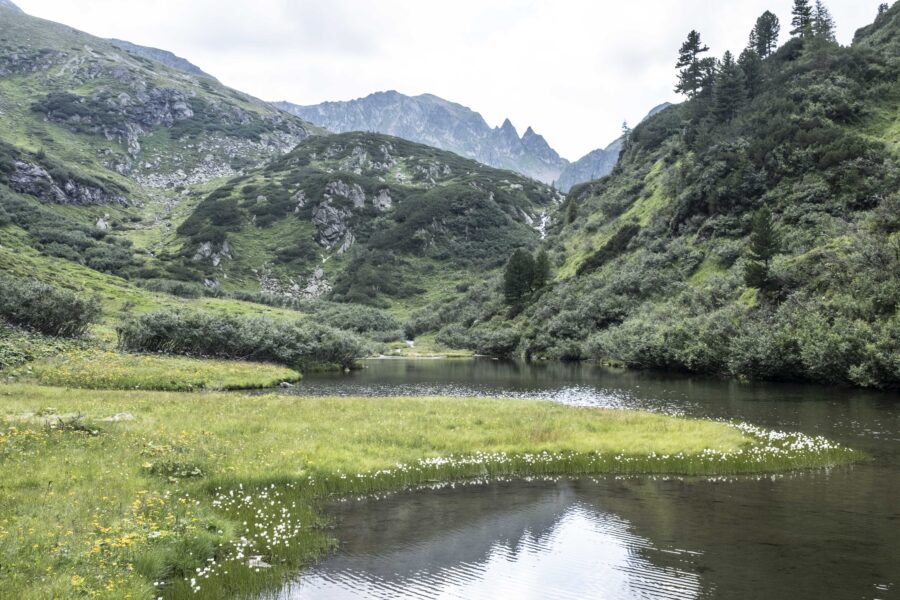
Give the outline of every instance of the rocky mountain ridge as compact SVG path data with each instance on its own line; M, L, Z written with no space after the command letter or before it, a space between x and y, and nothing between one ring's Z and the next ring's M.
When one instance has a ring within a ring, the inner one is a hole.
M490 127L480 114L466 107L429 94L410 96L391 90L344 102L330 102L309 106L302 106L286 102L276 102L275 105L302 118L336 133L363 131L384 133L453 152L496 168L512 170L546 183L553 183L568 163L539 135L530 127L521 138L508 118L500 127Z

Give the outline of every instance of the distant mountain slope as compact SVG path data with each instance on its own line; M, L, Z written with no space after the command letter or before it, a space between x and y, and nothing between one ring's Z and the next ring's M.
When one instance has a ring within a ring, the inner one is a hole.
M554 185L561 191L566 193L577 184L598 179L607 175L611 172L618 162L623 146L624 139L620 137L605 148L592 151L580 159L567 165ZM672 105L667 102L654 107L643 120L645 120Z
M330 102L309 106L302 106L285 102L274 103L279 107L315 124L335 132L368 131L388 134L450 151L493 167L512 170L546 183L554 182L568 163L544 139L529 127L521 138L509 119L500 127L491 128L480 114L466 107L429 94L412 97L393 91L375 93L360 99L341 102Z
M451 153L386 135L360 132L312 138L272 164L234 179L209 194L179 229L170 264L176 274L194 273L193 279L215 281L226 289L261 290L296 298L325 296L344 301L383 305L421 301L424 293L433 298L453 294L458 281L482 281L486 274L502 266L517 247L534 248L540 243L542 216L561 199L552 188L508 171L497 170Z
M155 263L154 250L163 245L199 198L191 189L216 179L231 177L281 155L321 129L250 96L228 88L209 77L184 72L125 50L107 41L60 24L27 15L7 1L0 1L0 226L13 229L12 239L49 259L85 265L93 269L129 278L138 277Z
M21 9L10 0L0 0L0 7L5 7L15 11L22 12Z
M115 39L106 40L117 47L137 55L163 64L167 66L185 73L214 79L216 79L192 63L185 59L176 55L172 52L156 48L141 46L127 41Z
M117 45L63 25L29 16L6 4L0 5L0 140L26 151L40 150L82 170L125 176L151 187L201 182L214 177L232 175L244 166L253 165L291 149L316 129L307 123L257 99L225 87L207 76L193 75L121 49Z

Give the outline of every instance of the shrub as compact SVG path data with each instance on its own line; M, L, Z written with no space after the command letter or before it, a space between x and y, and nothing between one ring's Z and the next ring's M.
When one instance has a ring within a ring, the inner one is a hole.
M160 311L139 316L123 323L118 329L119 347L124 350L148 352L163 352L224 358L274 362L293 367L339 366L350 367L359 358L371 353L368 343L357 335L317 323L296 322L280 322L261 317L222 316L199 313Z
M100 304L96 299L85 298L67 290L62 290L46 284L31 280L23 280L0 274L0 316L12 324L28 328L48 335L66 337L76 337L84 334L89 326L100 317Z

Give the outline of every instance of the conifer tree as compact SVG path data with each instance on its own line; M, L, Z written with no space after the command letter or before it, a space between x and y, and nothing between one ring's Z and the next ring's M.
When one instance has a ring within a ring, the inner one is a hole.
M746 99L744 76L741 69L736 63L730 51L726 51L720 64L713 89L713 112L719 121L726 122L732 120Z
M835 30L835 24L830 12L821 0L816 0L814 12L811 27L813 36L818 40L823 42L836 43Z
M792 28L791 35L803 38L809 37L812 32L813 9L808 0L794 0L792 12Z
M889 4L887 3L881 3L878 7L878 11L876 19L877 18L881 17L885 14L886 14L889 9Z
M761 58L754 49L747 48L740 55L738 62L744 77L745 89L747 98L751 99L760 93L764 80L763 64Z
M516 307L520 307L532 290L535 272L535 261L531 254L520 248L514 252L508 262L504 274L504 297L507 304Z
M541 249L535 258L534 265L534 272L532 286L534 290L539 290L546 286L550 276L551 269L550 260L546 250Z
M780 241L772 219L772 215L769 209L765 205L754 214L750 241L750 259L745 270L745 283L750 287L754 287L765 290L771 286L770 269L771 260L779 251Z
M700 54L706 52L710 49L701 43L700 33L693 29L688 35L686 40L682 45L679 51L679 58L676 64L676 68L680 69L675 92L684 94L690 98L694 98L701 91L704 81L703 62L700 58Z
M778 38L780 34L780 23L778 17L770 11L765 11L757 20L755 25L751 32L748 48L755 50L759 57L763 59L771 55L777 47Z

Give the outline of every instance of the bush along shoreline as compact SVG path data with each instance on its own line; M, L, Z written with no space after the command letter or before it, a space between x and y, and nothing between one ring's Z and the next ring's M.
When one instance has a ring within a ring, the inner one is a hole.
M117 329L120 350L132 352L153 352L276 363L294 368L317 369L354 367L358 359L373 353L372 345L359 335L325 325L303 321L282 322L262 317L219 316L196 312L158 311L126 320Z

